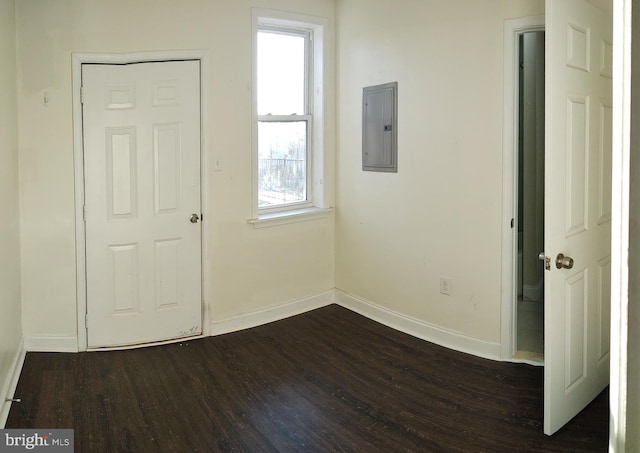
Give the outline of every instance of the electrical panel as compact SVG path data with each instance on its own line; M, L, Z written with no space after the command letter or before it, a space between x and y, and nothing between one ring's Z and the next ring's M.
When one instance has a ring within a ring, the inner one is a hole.
M363 135L362 166L364 171L391 172L397 172L397 82L363 88Z

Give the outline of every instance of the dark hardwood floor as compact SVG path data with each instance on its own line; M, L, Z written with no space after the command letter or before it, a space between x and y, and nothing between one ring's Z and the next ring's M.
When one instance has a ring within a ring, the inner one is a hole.
M609 412L607 391L603 392L592 404L552 438L542 433L543 368L490 361L445 349L391 329L334 305L291 318L245 331L183 343L125 351L71 354L51 353L28 353L15 396L23 401L12 406L6 428L75 428L76 452L203 452L224 451L393 452L397 451L452 452L599 452L607 451Z

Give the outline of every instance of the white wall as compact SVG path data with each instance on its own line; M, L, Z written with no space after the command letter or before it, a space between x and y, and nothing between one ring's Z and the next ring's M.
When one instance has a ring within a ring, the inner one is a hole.
M210 303L212 321L218 321L322 292L334 287L334 217L257 230L247 222L251 215L251 7L281 9L328 18L332 28L336 9L332 0L122 0L20 0L16 5L17 13L19 104L20 182L22 202L22 252L24 323L25 336L76 336L76 271L71 62L71 52L128 52L179 49L208 49L211 61L208 98L209 122L204 125L208 138L207 156L222 160L222 171L210 172L210 213L203 226L211 247L204 252L212 262L212 272L207 276L211 290L205 296ZM335 98L333 28L328 31L329 64L326 111L333 117ZM329 170L324 183L334 186L334 125L330 121L325 140ZM43 106L43 93L47 89L51 102Z
M0 0L0 182L0 210L3 216L0 226L0 399L0 413L4 404L5 393L11 379L12 369L22 338L20 294L20 258L18 176L18 155L16 86L14 0Z
M638 277L640 269L640 118L640 12L635 3L632 12L631 86L631 118L629 190L629 239L628 284L628 312L624 314L627 323L626 366L626 384L626 406L627 410L626 419L626 451L633 452L640 450L640 294L640 281Z
M613 183L612 252L612 303L610 404L611 408L610 433L610 452L637 452L640 447L640 396L638 383L640 379L640 281L638 274L640 263L640 198L638 194L640 169L640 89L640 10L635 9L635 0L614 0L613 10L614 24L614 64Z
M504 19L544 13L544 2L536 0L398 0L393 2L376 0L340 0L337 4L338 30L338 141L336 239L336 286L345 292L433 325L479 339L500 342L502 155L503 25ZM361 98L363 86L399 81L398 174L362 172L361 167ZM439 293L439 276L452 278L452 293L449 297Z

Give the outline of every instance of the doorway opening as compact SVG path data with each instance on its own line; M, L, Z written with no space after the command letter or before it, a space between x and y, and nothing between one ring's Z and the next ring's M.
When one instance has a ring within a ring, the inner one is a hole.
M514 357L542 362L544 357L544 267L538 256L544 249L544 211L545 141L545 34L543 30L535 30L522 33L518 35L517 142L514 159L517 163L517 171L515 179L514 196L517 206L514 224L517 257L515 261L516 289L513 302L515 315L514 324L515 336Z
M502 264L502 306L501 355L503 360L543 365L544 335L544 286L537 274L536 267L543 268L542 263L537 257L544 247L536 248L543 235L544 211L545 75L545 17L541 15L505 20L504 37L504 63L503 188Z

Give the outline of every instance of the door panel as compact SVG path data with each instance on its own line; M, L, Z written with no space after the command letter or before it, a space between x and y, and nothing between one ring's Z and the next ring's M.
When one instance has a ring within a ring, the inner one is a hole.
M191 213L200 214L200 100L199 61L170 61L122 65L86 64L82 66L86 231L87 316L88 344L90 348L146 343L201 334L201 223L190 223Z
M609 375L608 325L610 309L611 157L611 47L611 16L582 0L546 0L546 140L545 185L545 252L551 260L550 270L545 273L545 405L544 432L551 435L580 411L607 386ZM574 259L572 268L557 268L555 261L559 252Z

